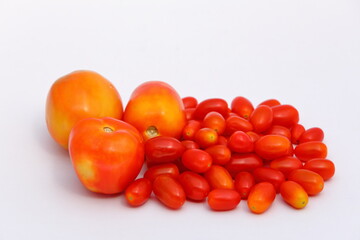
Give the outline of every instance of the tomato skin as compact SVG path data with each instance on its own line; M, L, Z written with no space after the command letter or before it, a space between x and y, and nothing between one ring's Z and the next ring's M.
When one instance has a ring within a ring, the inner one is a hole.
M185 167L194 172L199 173L203 173L205 172L211 167L212 163L212 159L210 154L203 150L199 149L188 149L183 153L182 158L182 162Z
M182 138L186 140L193 140L195 135L200 128L201 128L201 122L196 120L189 120L186 124L182 131Z
M302 186L309 196L310 195L315 195L319 193L323 190L324 186L324 181L322 177L318 174L312 171L305 169L299 169L292 171L288 176L288 180L296 182Z
M248 134L249 136L253 143L254 142L255 143L260 137L260 135L252 131L246 132L247 136Z
M273 115L272 108L268 106L264 105L260 105L254 110L250 116L250 123L251 123L253 127L255 132L259 133L263 132L267 130L271 127L273 119Z
M234 183L232 178L229 172L223 167L219 165L212 165L209 169L209 170L205 172L204 176L207 181L212 189L220 188L225 189L234 189Z
M279 192L280 188L280 185L285 181L285 177L283 173L281 171L274 169L266 167L259 167L253 171L253 175L255 179L256 182L268 182L274 185L276 192Z
M303 167L303 165L301 161L298 158L289 156L285 156L285 157L278 158L271 161L270 163L270 167L272 168L280 171L286 176L292 171L296 169L299 169Z
M280 193L285 202L296 209L301 209L305 207L307 205L308 201L308 195L301 185L293 181L286 181L284 182L283 182L280 188Z
M291 129L291 142L294 144L299 144L299 140L301 136L305 131L305 129L303 125L299 124L295 124Z
M146 178L153 182L157 176L163 175L165 174L175 178L179 176L179 170L177 166L173 163L165 163L167 164L162 164L153 166L147 169L144 174L144 178Z
M234 153L236 154L232 154L230 161L225 165L225 167L233 177L240 172L245 171L251 172L255 169L259 167L263 166L263 161L258 155L251 153L240 154Z
M237 96L239 97L234 98L231 103L231 111L235 113L241 117L248 119L254 110L254 108L252 104L247 98L241 96Z
M68 149L68 143L71 130L79 120L91 117L97 118L106 117L111 117L121 120L123 113L123 107L120 95L114 86L109 81L99 74L92 71L83 70L81 71L75 71L64 76L55 81L49 90L46 101L46 107L45 111L47 128L52 138L65 149Z
M333 162L327 159L321 158L314 158L316 159L312 159L306 162L303 168L318 173L324 180L325 181L331 178L335 173L335 166Z
M267 132L266 130L266 134L271 135L278 135L283 136L289 139L290 141L291 139L291 133L290 129L283 126L278 125L274 125L270 127L270 130L269 128Z
M279 105L281 105L281 103L276 99L270 99L266 100L260 103L258 106L265 105L271 107Z
M208 147L216 144L218 140L218 135L216 131L210 128L201 128L195 133L194 140L199 144L201 148L206 148Z
M250 191L253 186L255 185L255 181L254 177L251 173L247 172L239 172L236 176L234 186L236 190L240 193L242 199L247 199Z
M249 135L242 131L235 131L230 137L228 141L228 146L231 151L239 153L248 153L253 152L254 148L254 143L251 139Z
M229 148L227 146L223 145L214 145L210 147L205 149L205 151L211 155L213 162L213 164L223 165L229 162L231 157L231 152Z
M192 200L195 201L202 201L207 197L209 192L210 192L210 186L206 179L202 176L196 173L190 171L186 171L182 173L181 173L177 179L178 181L182 186L185 192L187 198Z
M90 191L107 194L113 194L122 192L138 175L142 167L144 160L144 146L142 138L138 131L132 126L122 121L111 118L87 118L78 121L70 133L69 142L69 152L73 166L82 184Z
M169 137L159 136L147 140L146 142L145 140L145 154L148 162L152 164L158 164L172 162L179 158L185 150L185 148L181 143L180 141L175 138Z
M201 147L195 142L191 140L184 140L180 142L182 143L182 145L187 149L197 149Z
M202 127L206 128L210 128L214 130L219 134L217 135L221 135L224 133L226 124L225 121L224 117L219 113L217 112L209 112L204 118L202 122Z
M214 98L210 99L207 99L199 103L196 108L194 114L194 119L201 120L203 120L207 113L214 111L219 113L225 118L227 117L228 113L228 105L226 101L222 99L218 98Z
M274 187L272 183L266 182L262 182L254 185L251 190L248 197L247 202L249 208L251 212L258 214L260 214L264 212L270 207L274 200L276 196L276 192Z
M187 108L184 110L185 116L186 121L193 120L194 118L194 116L195 108Z
M254 130L252 125L249 121L244 118L237 116L229 116L226 120L226 125L224 135L230 136L232 134L236 131L241 131L246 132Z
M305 162L311 160L309 159L318 158L326 158L327 154L327 146L323 143L319 141L310 141L312 142L307 142L297 145L295 149L294 148L294 153L300 160Z
M240 202L241 198L240 194L236 191L231 189L214 189L209 193L208 198L208 204L211 209L217 211L226 211L230 210L235 209Z
M227 146L228 139L224 136L220 135L219 137L218 135L218 140L217 144Z
M291 143L288 138L278 135L267 135L260 137L255 143L255 152L261 157L267 160L271 160L274 159L288 155L291 151L292 146Z
M135 207L143 205L150 197L150 196L152 192L152 185L151 181L145 178L139 178L133 182L126 188L125 193L125 198L129 204L130 205Z
M301 136L299 140L300 144L303 143L313 141L323 141L324 137L324 133L322 129L317 127L313 127L315 128L310 128L305 131Z
M183 188L179 182L170 176L168 175L158 175L160 176L156 177L153 183L153 191L157 199L161 202L166 206L172 209L177 209L181 208L183 204L184 204L186 199L186 195Z
M279 125L290 128L299 122L299 114L296 108L290 105L285 105L287 104L284 105L279 105L272 107L273 113L273 124L275 125Z
M197 99L195 97L190 96L182 98L182 101L185 109L192 108L196 108L196 107L198 103Z

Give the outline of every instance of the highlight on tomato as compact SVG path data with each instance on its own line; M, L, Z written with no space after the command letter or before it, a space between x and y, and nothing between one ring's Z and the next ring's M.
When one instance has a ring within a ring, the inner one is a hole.
M252 213L260 214L264 212L269 209L269 208L272 204L276 196L276 191L272 183L266 182L260 182L253 186L248 196L247 203L248 207Z
M153 191L157 199L166 206L171 209L178 209L182 207L185 202L186 198L186 195L183 188L179 182L172 177L168 175L160 175L155 178L155 179L153 183Z
M207 202L208 202L209 207L213 210L218 211L226 211L231 210L237 207L241 200L241 198L240 194L236 191L232 189L214 189L209 193Z
M125 198L129 204L130 205L135 207L143 205L144 203L148 201L152 192L152 184L150 180L146 178L139 178L133 182L126 188L125 193Z
M286 181L281 184L280 189L280 193L284 201L288 204L294 208L299 209L301 209L305 207L308 203L308 195L304 189L301 185L293 181Z

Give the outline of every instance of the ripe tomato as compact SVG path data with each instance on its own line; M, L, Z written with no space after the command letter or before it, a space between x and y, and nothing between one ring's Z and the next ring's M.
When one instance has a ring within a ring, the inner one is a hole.
M291 133L290 129L283 126L278 125L274 125L270 127L266 132L267 135L278 135L283 136L289 139L290 141L291 139Z
M254 110L254 108L252 104L248 99L244 97L239 96L235 98L234 98L231 103L231 111L235 113L241 117L248 119Z
M180 183L170 176L168 175L158 175L160 176L156 177L153 183L153 191L157 199L161 202L166 206L172 209L177 209L181 208L183 204L184 204L186 199L186 195L183 188Z
M250 122L252 125L254 129L254 131L259 133L263 132L267 130L271 127L273 119L273 115L272 108L268 106L264 105L260 105L254 110L250 116Z
M222 145L228 146L227 145L228 139L224 136L218 136L218 140L217 144Z
M236 131L241 131L246 132L254 130L252 125L249 121L244 118L237 116L229 116L226 120L226 125L224 134L228 136L229 136L235 132Z
M248 134L249 136L253 143L254 142L255 143L260 137L260 135L252 131L246 132L247 136Z
M308 129L307 129L301 136L299 140L300 144L303 143L313 141L323 141L324 137L324 133L322 129L317 127L312 128Z
M223 165L229 162L231 157L231 152L229 148L227 146L223 145L214 145L204 150L210 154L213 160L213 164Z
M248 172L239 172L236 176L234 186L236 190L240 193L242 199L247 199L250 191L251 189L255 184L255 180L252 174Z
M138 206L142 205L149 199L152 192L152 186L151 181L145 178L139 178L133 182L126 188L125 193L125 198L130 205L133 206Z
M58 79L58 80L54 82L49 91L46 102L46 122L48 130L53 139L64 148L68 148L69 135L72 128L79 120L91 117L97 118L106 117L110 117L118 119L122 119L123 109L122 102L119 94L115 88L107 79L95 72L89 71L75 71Z
M270 163L270 167L272 168L280 171L286 176L293 170L302 168L303 164L302 163L298 158L289 156L285 156L285 157L278 158L271 161Z
M321 158L314 158L316 159L312 159L306 162L303 168L306 169L310 170L319 174L324 180L325 181L329 179L334 175L335 171L335 166L333 162L327 159Z
M79 121L71 131L69 139L69 151L72 163L77 175L84 186L89 190L95 192L109 194L120 193L137 177L142 167L144 160L144 146L139 132L132 126L122 121L111 118L88 118Z
M298 144L299 142L299 140L301 136L305 131L305 129L303 125L299 124L295 124L291 129L291 142L294 144Z
M204 150L198 149L188 149L183 153L182 158L182 162L185 167L194 172L199 173L203 173L205 172L211 167L212 163L212 159L209 153L205 152Z
M186 171L182 173L181 173L177 179L178 181L182 186L185 192L187 198L196 201L202 201L207 197L209 192L210 192L210 186L209 184L204 177L196 173L190 171Z
M273 114L273 124L275 125L279 125L284 126L290 128L299 122L299 114L296 108L290 105L278 105L273 107L272 106Z
M240 154L234 153L236 154L232 154L230 161L225 165L225 167L233 177L240 172L245 171L251 172L255 169L259 167L263 166L263 162L261 158L257 155L252 153Z
M301 209L305 207L307 205L308 201L308 195L301 185L293 181L286 181L284 182L283 182L280 188L280 193L285 202L289 204L291 206L297 209Z
M212 189L220 188L225 189L234 189L234 185L233 180L231 176L227 170L223 167L219 165L213 165L208 169L210 170L206 171L204 175L206 180L207 180Z
M242 131L235 131L230 137L228 141L228 146L231 151L239 153L246 153L253 152L254 148L254 143L250 137L249 135Z
M255 179L256 182L268 182L274 185L276 192L279 192L280 186L285 180L285 176L284 175L281 171L271 168L263 167L259 167L253 171L253 175Z
M144 138L145 140L156 136L167 136L176 138L180 138L181 134L186 122L183 103L177 92L167 83L158 81L150 81L142 84L134 90L126 107L123 119L137 128Z
M185 148L181 143L180 141L171 137L159 136L147 140L145 143L145 153L147 160L148 164L152 165L154 164L158 164L172 162L179 158L185 150Z
M185 114L186 121L193 120L194 118L194 116L195 108L187 108L184 110Z
M270 160L274 159L288 155L291 150L292 147L291 143L288 138L278 135L266 135L261 137L260 137L258 141L255 142L255 152L261 157L267 160Z
M276 192L274 187L272 183L266 182L261 182L253 186L249 194L247 201L248 206L251 211L258 214L265 212L271 205L273 202L276 196Z
M144 178L146 178L153 182L157 176L166 174L167 175L171 175L169 176L176 178L179 174L179 170L177 166L173 163L165 163L167 164L162 164L154 166L151 167L146 170L144 174Z
M298 158L302 161L307 161L314 158L326 158L327 154L327 146L323 143L319 141L310 141L312 142L307 142L297 145L294 151L295 156Z
M202 123L202 127L206 128L210 128L214 130L219 134L217 135L221 135L224 133L225 129L225 120L223 116L220 113L216 112L209 112L204 118Z
M216 98L211 98L213 99L208 99L203 101L198 104L195 110L194 114L194 118L198 120L203 120L207 113L214 111L220 113L224 118L227 117L228 113L228 105L226 101L222 99Z
M208 147L216 144L218 140L218 135L216 131L210 128L202 128L196 132L194 138L195 141L199 144L201 148L206 148Z
M193 140L196 133L201 127L201 125L200 121L194 120L189 120L186 124L182 131L182 138L186 140Z
M182 101L185 109L192 108L196 108L196 107L198 103L197 99L195 97L190 96L182 98Z
M181 142L186 149L197 149L201 147L195 142L191 140L185 140L181 141Z
M292 171L288 176L288 180L296 182L302 186L309 196L310 195L315 195L319 193L323 190L324 186L324 181L322 177L318 174L312 171L305 169L299 169Z
M281 104L278 100L274 99L270 99L266 100L260 103L258 106L265 105L271 107L276 106Z
M241 196L240 195L237 191L230 189L214 189L209 193L208 198L208 204L211 209L217 211L226 211L231 210L237 207L241 200Z

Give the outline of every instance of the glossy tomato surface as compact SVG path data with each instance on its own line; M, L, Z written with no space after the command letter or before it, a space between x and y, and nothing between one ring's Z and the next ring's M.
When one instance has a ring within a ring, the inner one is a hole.
M291 142L294 144L299 144L299 140L301 136L305 131L305 129L303 125L299 124L295 124L291 129Z
M168 175L161 175L157 177L156 177L153 183L153 191L157 199L166 206L172 209L177 209L181 208L183 204L184 204L186 199L186 195L183 188L179 182L172 177Z
M289 204L291 206L297 209L301 209L305 207L307 205L308 201L308 195L301 185L293 181L286 181L281 185L280 189L280 193L285 202Z
M229 148L225 145L214 145L207 148L204 150L211 155L213 162L213 164L223 165L229 162L231 157L231 152Z
M182 173L181 173L177 179L178 181L182 186L185 192L187 198L196 201L204 201L210 191L210 186L206 179L201 175L190 171L186 171Z
M272 168L264 167L259 167L253 171L253 175L256 182L268 182L272 184L273 184L274 187L277 193L280 189L280 185L285 181L285 177L283 173L280 171Z
M176 164L172 163L165 163L167 164L162 164L154 166L151 167L146 170L144 174L144 178L146 178L153 182L157 176L165 174L175 178L179 176L179 170Z
M238 154L234 153L236 154L232 154L230 161L225 165L225 167L229 172L231 175L235 177L237 173L244 171L252 172L255 169L259 167L263 166L263 161L258 155L253 153Z
M211 167L212 163L212 159L210 154L203 150L199 149L187 149L182 156L182 162L185 167L194 172L199 173L203 173L205 172Z
M239 172L236 176L234 186L236 190L240 193L242 199L247 199L251 189L255 184L255 180L253 175L251 173L247 172Z
M129 204L130 205L135 207L143 205L150 197L150 196L152 192L152 185L150 180L145 178L139 178L133 182L126 188L125 193L125 198Z
M147 160L150 165L155 164L159 164L163 163L172 162L181 157L182 154L185 150L185 148L181 142L175 138L171 137L159 136L147 140L146 142L145 140L145 153Z
M264 101L259 104L259 106L264 105L271 107L276 106L282 104L276 99L268 99Z
M195 108L197 106L198 102L196 98L191 96L186 97L182 98L182 101L185 109L191 108Z
M226 118L228 114L228 106L227 102L223 99L219 98L210 98L212 99L207 99L199 103L196 108L194 114L194 118L198 120L203 120L204 118L208 113L213 111L216 112L220 113L224 118Z
M254 143L250 137L249 135L242 131L236 131L229 137L228 141L228 145L229 149L233 152L240 153L249 153L254 151Z
M211 209L217 211L226 211L231 210L237 207L241 200L241 196L240 195L237 191L230 189L214 189L209 193L208 198L208 204Z
M249 121L244 118L237 116L229 116L226 120L226 125L224 135L230 136L232 134L236 131L241 131L246 132L254 130L252 125Z
M246 98L241 96L237 96L239 97L234 98L231 103L231 111L237 114L237 115L246 119L248 119L254 110L254 108L251 102Z
M217 144L218 138L218 134L214 129L208 128L201 128L195 133L194 140L198 143L201 148L206 148L211 146Z
M313 127L308 129L303 133L299 139L300 144L301 143L313 141L323 141L324 137L324 133L322 129L317 127Z
M288 180L293 181L301 185L307 193L309 195L315 195L319 193L323 190L324 186L324 181L322 177L318 174L312 171L305 169L299 169L292 171L288 176Z
M234 189L234 183L232 177L228 171L223 167L219 165L212 165L204 174L205 179L207 180L212 189L222 188L223 189Z
M273 184L266 182L261 182L253 186L249 194L247 201L248 206L251 212L255 213L260 214L266 211L272 204L276 196L276 191L273 185Z
M286 176L292 171L296 169L299 169L303 167L303 165L301 161L298 158L289 156L285 156L285 157L278 158L271 161L270 163L270 167L272 168L280 171Z
M221 135L224 133L226 124L224 117L219 113L217 112L209 112L204 118L202 122L202 127L206 128L210 128L214 130L219 134L217 135Z
M279 125L284 126L290 128L299 122L299 114L296 108L290 105L283 104L285 105L277 105L273 107L272 106L273 114L273 124L275 125Z
M291 150L292 146L292 145L289 139L283 136L277 135L267 135L260 137L255 143L255 152L261 157L267 160L271 160L274 159L288 155Z
M319 174L324 180L325 181L331 178L332 178L335 173L335 167L334 163L330 160L322 158L316 158L314 159L309 160L311 161L306 162L303 168L306 169L310 170Z
M182 131L182 138L186 140L193 140L195 136L195 135L201 127L201 122L196 120L189 120L186 124Z
M267 130L271 127L273 119L273 115L272 108L266 105L260 105L254 110L250 116L250 121L253 126L255 132L261 133Z
M310 141L312 142L307 142L297 145L295 149L294 148L294 153L300 160L305 162L310 160L314 158L326 158L327 154L327 146L323 143L319 141Z

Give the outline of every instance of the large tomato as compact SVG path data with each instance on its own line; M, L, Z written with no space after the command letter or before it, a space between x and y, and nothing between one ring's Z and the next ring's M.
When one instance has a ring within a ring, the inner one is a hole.
M124 114L124 120L137 128L144 138L145 140L156 136L166 136L180 138L183 129L186 123L184 107L182 100L176 91L167 83L159 81L150 81L142 84L135 89L131 96L130 100L127 105Z
M85 187L91 191L100 193L109 194L120 193L137 177L142 167L144 160L144 148L142 138L137 130L132 126L122 121L111 118L88 118L79 121L72 130L69 139L69 151L72 163L79 178Z
M70 132L75 123L82 119L90 117L112 117L117 119L121 119L123 112L122 102L119 94L115 88L107 79L95 72L82 70L73 72L60 78L52 85L47 97L46 106L46 122L50 134L56 142L66 149L68 148L68 140Z

